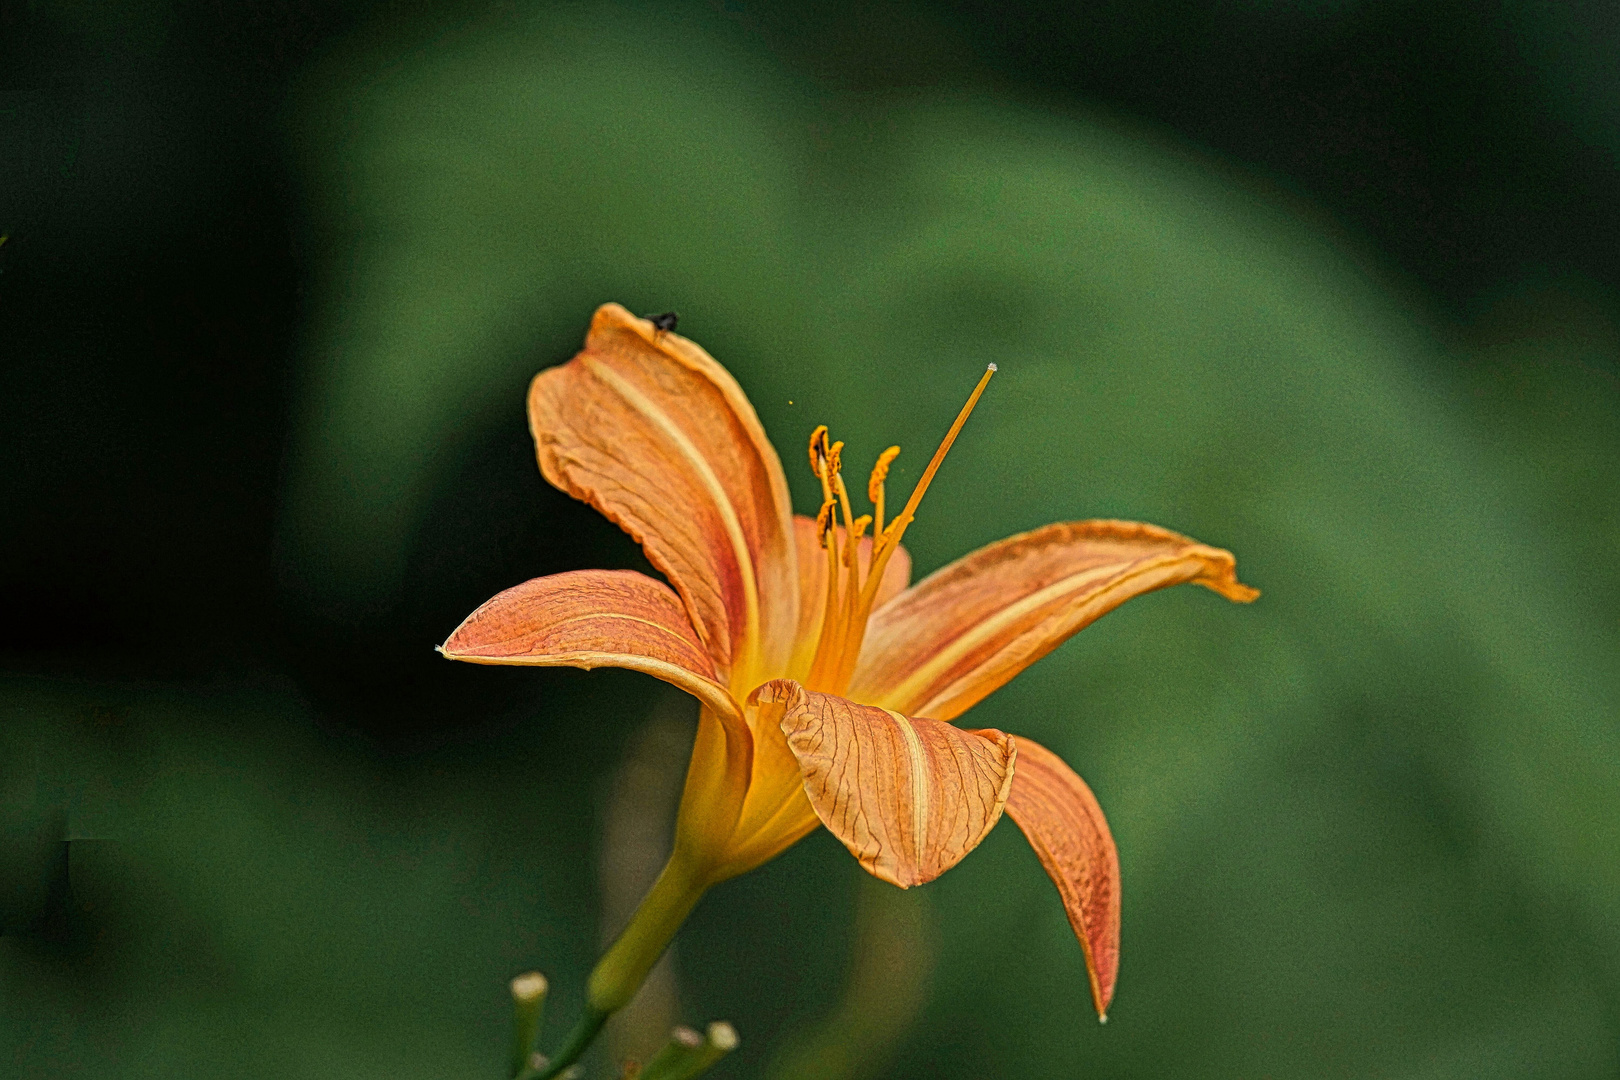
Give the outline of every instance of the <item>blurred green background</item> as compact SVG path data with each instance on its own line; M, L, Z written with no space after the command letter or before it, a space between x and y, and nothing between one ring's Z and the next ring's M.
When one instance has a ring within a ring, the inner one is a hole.
M666 843L692 709L633 674L459 667L430 651L473 606L524 578L571 568L644 565L618 530L541 482L521 411L528 377L571 356L600 301L666 311L738 376L783 452L801 512L815 509L801 440L826 421L860 462L896 441L906 487L987 360L1001 369L907 540L921 573L1014 530L1090 515L1146 519L1232 549L1263 600L1245 609L1192 589L1143 598L1097 624L975 710L971 720L1040 738L1086 775L1111 818L1126 887L1121 982L1108 1026L1094 1022L1080 953L1034 855L1008 825L937 884L903 893L871 884L824 832L704 900L650 991L589 1062L650 1053L668 1023L731 1019L744 1040L716 1077L1611 1077L1620 1072L1620 288L1620 21L1609 4L1322 2L704 4L29 2L0 16L0 746L0 1074L20 1076L497 1077L505 1060L506 978L538 966L554 983L550 1043L578 1009L582 978Z

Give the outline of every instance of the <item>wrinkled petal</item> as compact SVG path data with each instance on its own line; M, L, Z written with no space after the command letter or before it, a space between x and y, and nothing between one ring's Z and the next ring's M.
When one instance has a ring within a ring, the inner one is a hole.
M784 705L781 726L802 773L804 790L818 817L872 875L903 888L933 880L975 848L1002 815L1013 779L1016 751L1012 738L993 730L970 733L938 721L903 716L898 713L807 690L792 680L774 680L758 689L750 701Z
M1031 739L1019 736L1015 740L1018 752L1016 771L1005 809L1027 838L1059 892L1071 926L1084 951L1096 1010L1104 1018L1115 988L1119 957L1121 894L1117 851L1102 810L1088 786L1056 755Z
M746 736L747 727L736 701L717 679L715 668L697 636L678 597L664 584L634 571L586 570L536 578L500 593L470 614L439 649L448 658L476 663L591 668L607 666L642 671L686 690Z
M986 546L929 576L873 614L848 695L908 714L952 720L1089 623L1133 597L1163 587L1189 582L1203 585L1236 602L1251 602L1259 593L1237 581L1232 554L1149 524L1103 520L1055 524Z
M753 409L733 378L700 347L672 332L661 332L614 303L597 310L582 351L569 363L541 372L530 385L529 414L541 470L549 482L598 509L632 535L678 592L718 674L739 696L770 672L784 671L797 622L797 584L789 495L780 463Z
M827 552L820 546L815 519L800 514L793 517L799 581L798 629L792 662L788 670L790 677L801 678L807 673L814 656L826 609ZM909 586L912 563L908 551L901 545L890 558L876 593L873 606L875 610L903 592ZM865 536L858 544L857 558L863 578L869 569L872 547L871 536ZM835 532L836 542L842 546L846 532L841 526Z

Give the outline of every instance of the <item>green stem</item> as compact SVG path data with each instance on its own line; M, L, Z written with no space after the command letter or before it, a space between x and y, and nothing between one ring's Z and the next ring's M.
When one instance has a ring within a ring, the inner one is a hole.
M542 1069L529 1071L521 1075L517 1080L550 1080L571 1066L587 1049L605 1024L611 1013L587 1009L560 1050Z
M610 1015L629 1003L709 885L708 875L694 870L678 853L671 858L621 934L597 964L587 982L587 1008L562 1047L542 1069L524 1072L517 1080L551 1080L577 1061L598 1035Z
M514 1078L526 1071L535 1044L548 987L545 979L539 972L528 972L513 979L510 985L514 1006L513 1037L509 1075Z
M671 858L619 937L597 964L588 981L587 999L590 1009L610 1014L629 1003L709 884L707 875L695 872L678 853Z

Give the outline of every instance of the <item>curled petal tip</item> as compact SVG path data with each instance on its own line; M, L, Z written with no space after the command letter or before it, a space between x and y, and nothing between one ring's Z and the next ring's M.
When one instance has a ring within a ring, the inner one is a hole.
M1204 558L1206 571L1195 580L1232 602L1251 603L1261 595L1260 590L1238 581L1235 557L1226 550L1197 545L1195 549Z
M1199 583L1204 585L1230 601L1247 604L1255 601L1261 594L1260 590L1243 583L1237 579L1235 566L1228 565L1222 573L1199 579Z

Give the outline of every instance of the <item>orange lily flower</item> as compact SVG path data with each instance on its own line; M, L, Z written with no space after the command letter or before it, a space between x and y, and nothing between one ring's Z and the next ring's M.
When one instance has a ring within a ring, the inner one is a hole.
M597 310L581 353L534 378L527 405L542 474L551 484L597 508L634 537L669 584L632 571L585 570L535 579L499 594L470 615L441 647L445 657L478 663L621 667L646 672L693 694L702 706L669 864L628 928L592 974L587 998L600 1018L625 1004L705 889L766 862L821 824L834 833L871 874L903 888L931 881L974 849L1006 810L1029 840L1057 888L1084 954L1099 1015L1111 1001L1118 962L1120 897L1117 853L1102 812L1087 785L1052 752L1024 737L956 727L950 722L1080 629L1130 598L1164 586L1192 582L1244 603L1259 594L1236 580L1234 556L1155 526L1117 521L1062 522L988 545L911 586L909 557L900 543L938 466L995 369L986 372L900 512L886 522L885 477L898 447L882 453L867 485L873 514L855 516L841 471L842 446L819 427L810 440L810 463L824 494L818 518L793 515L783 468L752 407L731 375L697 345L611 303Z

